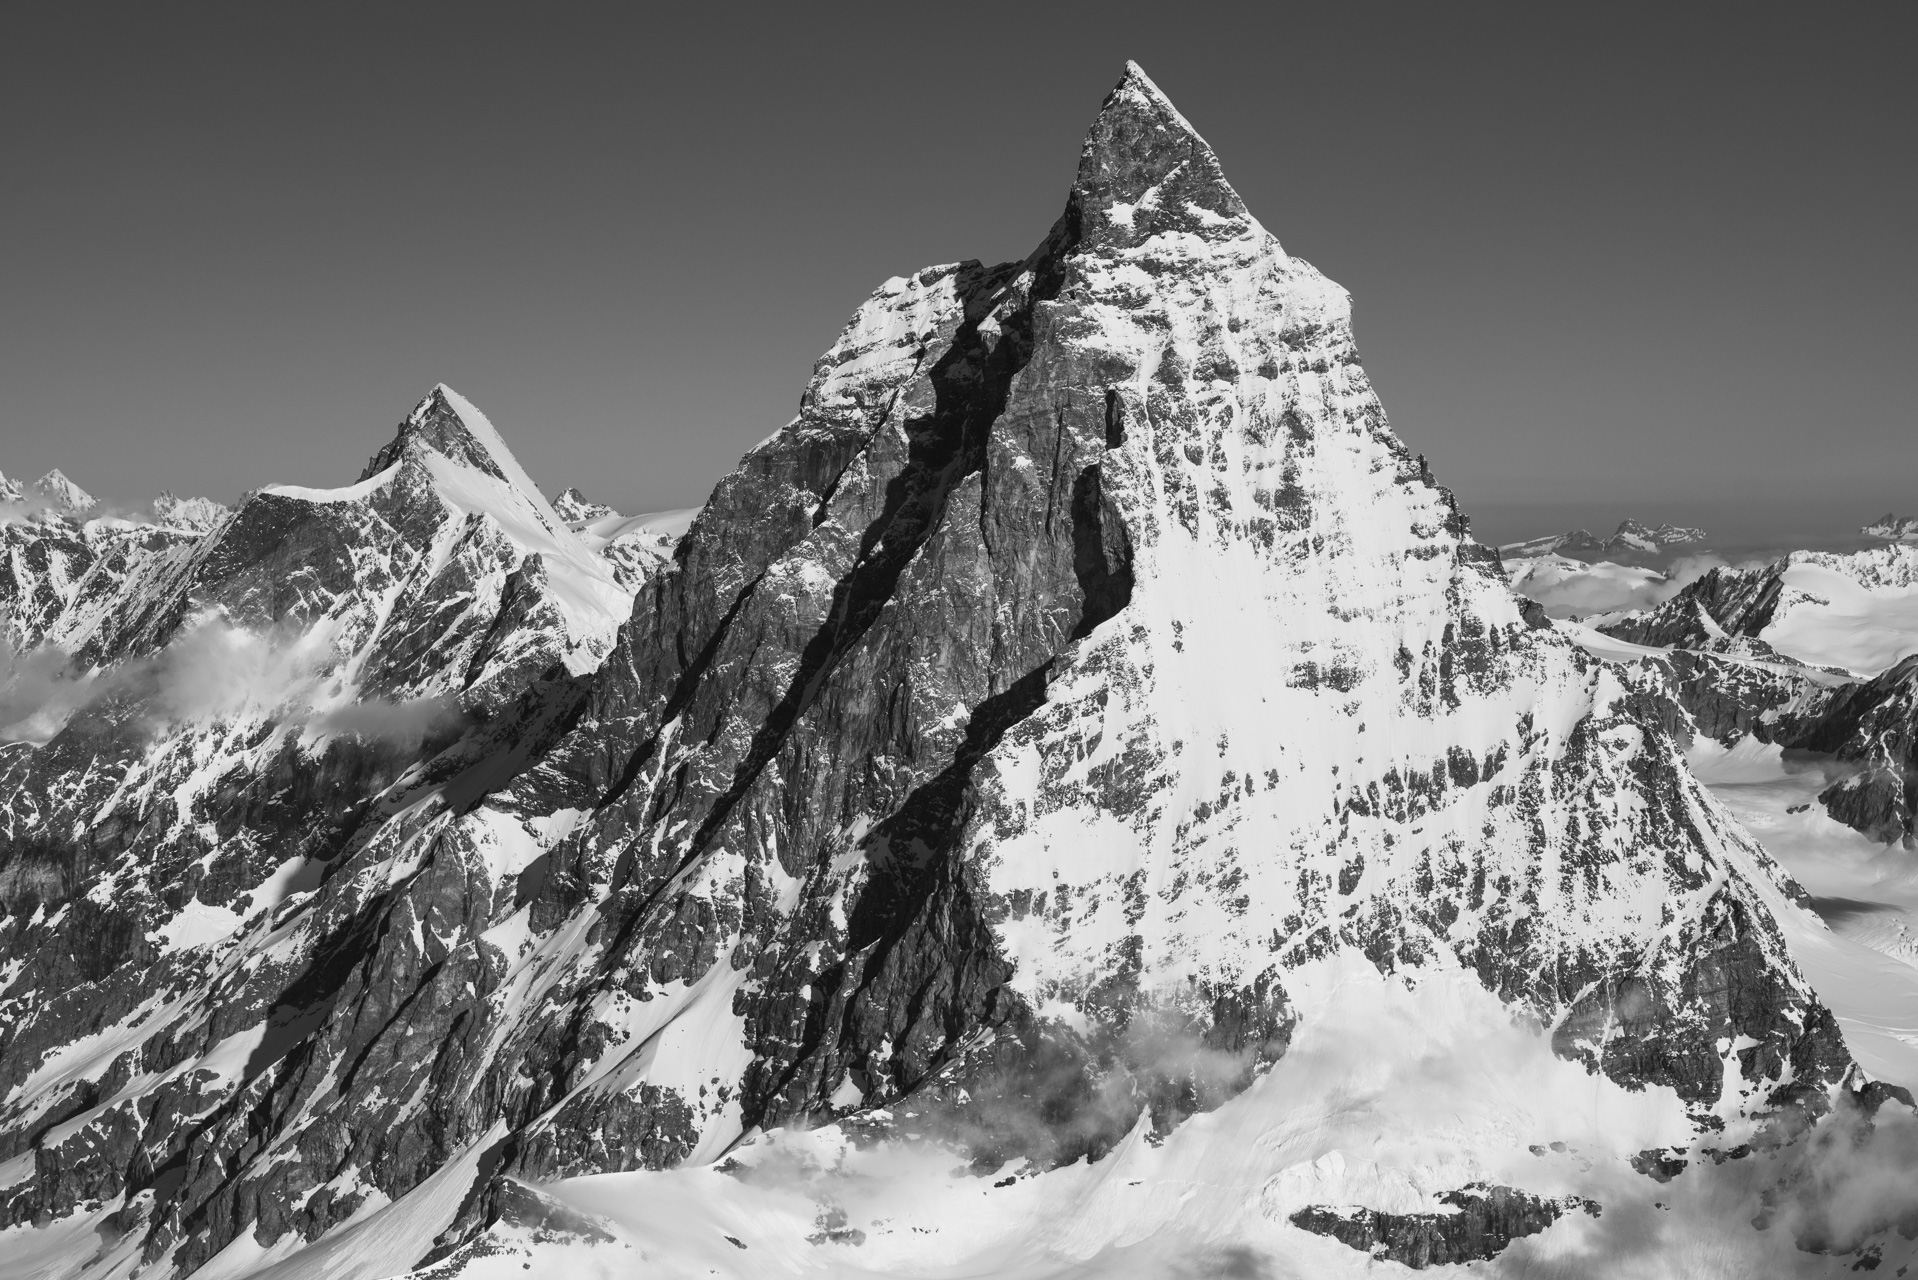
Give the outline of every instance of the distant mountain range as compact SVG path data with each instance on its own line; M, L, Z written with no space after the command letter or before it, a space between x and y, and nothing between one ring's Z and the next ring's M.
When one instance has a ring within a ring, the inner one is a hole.
M1866 536L1894 540L1918 540L1918 517L1903 517L1888 513L1879 519L1861 528L1860 533Z
M1630 558L1665 555L1674 549L1703 543L1707 536L1703 530L1664 523L1648 526L1636 520L1626 518L1610 537L1602 539L1584 529L1499 546L1500 555L1506 559L1522 559L1554 554L1583 559L1605 556Z
M97 506L97 500L80 488L56 468L28 485L0 475L0 504L26 505L64 515L82 515Z

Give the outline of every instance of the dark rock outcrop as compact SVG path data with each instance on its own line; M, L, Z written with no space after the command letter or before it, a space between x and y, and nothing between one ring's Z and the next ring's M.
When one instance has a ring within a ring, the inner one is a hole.
M1291 1215L1289 1221L1299 1228L1333 1238L1376 1259L1395 1262L1415 1270L1437 1265L1458 1265L1497 1257L1512 1241L1545 1230L1566 1213L1580 1210L1598 1217L1601 1206L1581 1198L1546 1199L1510 1187L1478 1184L1440 1194L1438 1199L1453 1210L1428 1213L1396 1214L1359 1207L1310 1206Z

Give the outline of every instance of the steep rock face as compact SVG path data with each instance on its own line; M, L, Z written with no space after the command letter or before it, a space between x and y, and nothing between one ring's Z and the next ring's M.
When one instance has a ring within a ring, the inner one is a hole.
M1700 648L1712 640L1728 636L1758 637L1776 616L1784 589L1782 579L1785 562L1781 561L1761 569L1715 568L1679 591L1670 601L1643 615L1621 620L1604 628L1608 633L1635 644Z
M1879 841L1912 840L1918 831L1918 655L1914 655L1870 680L1847 687L1834 697L1817 724L1801 735L1796 745L1834 754L1839 760L1857 765L1859 770L1820 796L1833 817Z
M179 1273L342 1240L341 1225L383 1213L406 1263L480 1258L488 1224L547 1220L515 1180L713 1162L752 1130L838 1122L864 1142L930 1132L989 1169L1021 1156L1035 1172L1106 1154L1139 1127L1162 1142L1284 1065L1301 1027L1299 975L1349 960L1394 989L1457 980L1542 1030L1559 1068L1673 1099L1700 1142L1779 1137L1858 1084L1832 1019L1794 968L1777 927L1793 889L1683 768L1662 687L1606 667L1523 614L1447 494L1392 435L1356 357L1346 296L1257 225L1190 124L1132 67L1094 122L1064 215L1023 262L937 266L882 285L816 366L797 419L741 461L639 591L609 648L608 576L469 405L436 391L348 490L265 489L202 541L147 568L73 638L85 662L161 672L198 625L314 636L319 700L193 718L142 685L82 708L47 746L8 755L6 1031L0 1033L0 1200L8 1221L90 1221L103 1274L142 1262ZM1469 1249L1541 1228L1547 1201L1517 1189L1483 1214ZM429 702L478 722L399 736L344 731ZM853 1234L825 1213L821 1240Z
M163 554L192 540L181 531L136 525L128 522L37 519L0 523L0 640L18 654L47 643L61 644L71 632L85 629L88 619L114 602L135 564Z
M1390 1260L1415 1270L1431 1266L1479 1261L1498 1256L1512 1240L1542 1231L1567 1211L1601 1212L1599 1206L1575 1198L1564 1204L1505 1187L1481 1186L1448 1193L1442 1198L1450 1213L1396 1214L1363 1208L1313 1207L1293 1213L1291 1221L1306 1230L1332 1237L1374 1258Z

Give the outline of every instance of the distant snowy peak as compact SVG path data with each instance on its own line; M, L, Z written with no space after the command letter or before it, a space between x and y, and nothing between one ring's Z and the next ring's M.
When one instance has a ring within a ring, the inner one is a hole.
M1584 529L1575 529L1565 533L1500 545L1499 550L1502 558L1508 560L1572 554L1579 552L1603 552L1606 542Z
M83 514L98 505L98 501L72 481L56 468L34 482L31 493L46 502L50 508L66 514Z
M581 522L616 516L620 513L608 505L588 501L578 487L569 487L553 500L553 506L559 517L570 525L576 525Z
M25 505L33 510L61 515L83 516L99 505L97 500L55 468L27 486L0 473L0 503Z
M357 483L331 491L281 485L261 490L263 498L329 505L365 504L422 551L450 536L449 514L493 530L531 566L527 571L564 617L566 634L582 648L568 655L569 664L582 671L594 665L631 609L632 589L610 561L579 535L544 496L483 413L445 384L439 384L413 408L389 443L372 457Z
M1707 536L1702 529L1676 526L1669 523L1662 523L1656 526L1647 526L1635 520L1629 519L1622 522L1606 545L1608 550L1626 548L1648 551L1656 551L1676 545L1703 541Z
M1918 541L1918 517L1897 515L1888 513L1876 521L1861 528L1860 533L1865 536L1897 541Z
M455 393L444 384L439 384L414 407L390 442L371 458L359 479L363 482L385 471L401 460L409 449L429 448L456 462L510 483L508 472L498 456L506 452L502 441L497 450L488 447L498 440L495 432L491 441L474 430L455 404ZM461 399L460 406L471 408Z
M563 531L565 522L518 461L490 420L466 399L442 382L424 397L401 424L393 440L370 459L359 480L365 484L409 456L417 458L426 450L468 471L476 472L509 486L553 531Z
M1704 530L1665 523L1650 527L1634 519L1625 519L1608 539L1602 539L1582 528L1561 534L1501 545L1499 549L1502 557L1509 560L1558 554L1587 559L1594 555L1658 555L1679 547L1704 542L1707 536Z
M89 521L101 514L101 502L55 468L30 485L0 475L0 504L26 508L24 514L41 518L64 517L77 521ZM203 497L179 497L165 490L152 502L153 523L165 528L205 534L229 513L227 506ZM94 522L120 531L147 523L143 516L108 516Z
M569 529L611 566L614 574L623 585L633 590L670 560L673 549L690 526L700 508L683 509L627 516L604 504L587 502L576 488L569 488L555 500L555 507L567 521Z
M153 502L155 522L166 527L200 533L208 532L230 513L225 505L203 497L179 497L168 491L163 491Z

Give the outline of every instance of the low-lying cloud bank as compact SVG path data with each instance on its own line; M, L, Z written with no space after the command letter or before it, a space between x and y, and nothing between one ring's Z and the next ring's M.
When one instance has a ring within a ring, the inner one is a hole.
M1648 610L1657 607L1712 570L1717 568L1744 569L1760 567L1771 562L1765 559L1731 562L1717 555L1705 554L1676 558L1666 572L1608 562L1588 563L1554 555L1513 562L1508 568L1510 585L1521 595L1544 606L1549 616L1576 619L1604 613Z
M467 717L453 698L437 697L396 702L377 700L337 703L329 687L327 670L335 654L324 632L261 636L211 615L186 626L159 652L100 670L77 669L73 656L51 645L18 652L0 635L0 740L44 744L58 734L75 714L113 699L125 703L133 714L154 725L219 718L253 712L324 735L342 735L407 745L460 725Z

